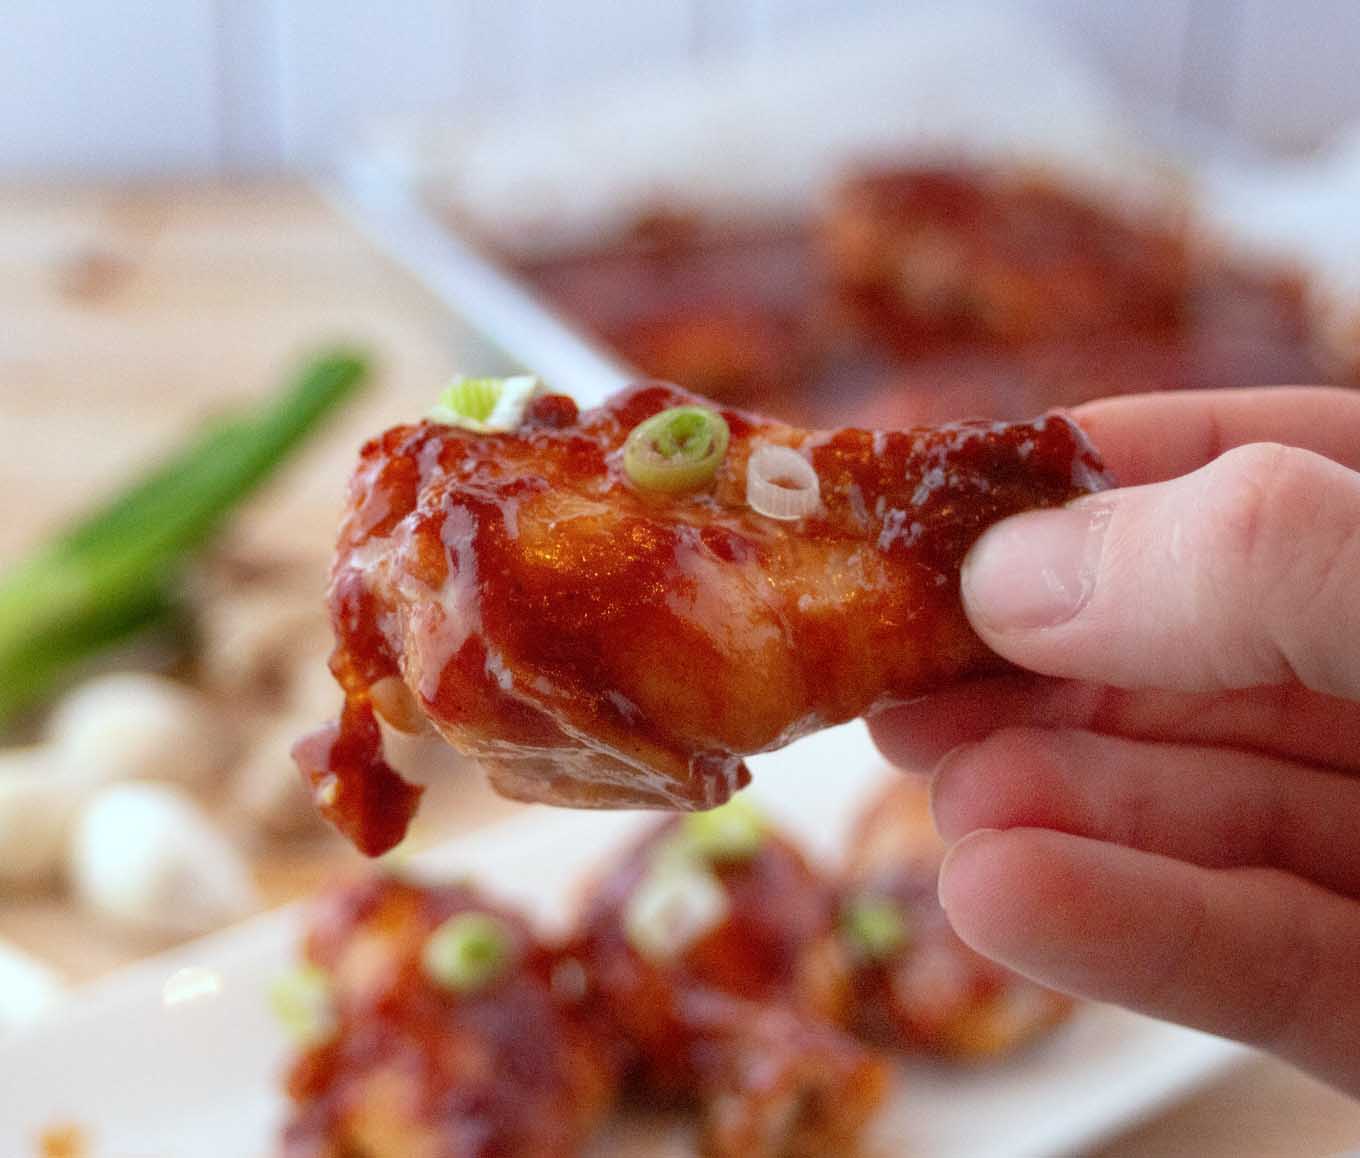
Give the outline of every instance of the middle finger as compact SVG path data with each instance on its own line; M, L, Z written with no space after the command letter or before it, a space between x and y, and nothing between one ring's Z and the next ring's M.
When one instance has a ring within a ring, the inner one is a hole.
M1236 747L1345 772L1360 773L1360 703L1314 693L1296 684L1194 695L1152 690L1135 691L1017 673L956 686L874 715L868 723L874 739L889 760L903 768L928 772L949 750L1007 727L1072 728L1137 739Z
M1360 779L1248 752L1174 744L1141 742L1077 731L1014 729L998 732L984 742L957 750L940 765L932 789L932 807L941 835L951 842L977 829L1046 828L1166 856L1208 868L1272 868L1303 877L1340 894L1360 896Z

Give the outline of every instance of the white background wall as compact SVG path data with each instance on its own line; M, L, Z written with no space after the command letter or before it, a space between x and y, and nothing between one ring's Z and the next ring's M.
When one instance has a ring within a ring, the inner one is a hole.
M763 43L880 5L883 0L18 0L0 1L0 175L232 173L311 165L323 160L365 116L413 111L482 112L503 106L540 107L564 91L618 74L715 55L755 52ZM1297 149L1316 143L1360 115L1360 0L1000 0L1030 7L1070 31L1104 64L1133 99L1181 110L1274 147Z

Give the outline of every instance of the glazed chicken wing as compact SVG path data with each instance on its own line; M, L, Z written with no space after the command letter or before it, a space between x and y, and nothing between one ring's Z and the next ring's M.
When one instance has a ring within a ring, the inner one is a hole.
M835 927L833 893L794 846L739 800L719 810L660 823L601 880L587 904L574 953L584 965L599 1023L613 1027L634 1080L653 1101L698 1102L702 1120L701 1149L710 1158L798 1158L832 1154L851 1156L886 1090L886 1065L837 1028L849 995Z
M849 846L851 852L841 909L841 924L852 966L854 1024L858 1033L879 1044L961 1059L979 1059L1006 1055L1063 1021L1072 1009L1072 1000L1040 986L973 952L953 931L937 898L937 879L945 848L933 829L925 781L899 776L863 813Z
M324 811L366 852L379 853L398 839L419 795L383 762L374 709L401 728L429 720L451 743L483 762L498 790L512 797L574 806L702 809L720 804L749 779L741 758L999 664L968 626L958 595L958 570L966 550L987 525L1026 508L1057 505L1109 483L1098 458L1077 426L1057 413L1026 424L968 423L900 432L806 431L736 410L718 409L673 386L648 382L582 414L565 396L538 396L510 433L477 433L434 420L396 428L363 447L342 529L328 601L338 644L331 663L348 701L340 723L301 742L296 753Z
M290 998L293 1014L308 1014L307 1047L292 1067L288 1086L293 1105L282 1143L286 1158L573 1158L611 1106L616 1085L613 1054L550 983L556 959L537 943L523 921L463 887L422 887L380 877L334 893L322 901L306 942L306 987Z
M808 341L795 320L772 311L725 303L697 303L666 313L655 313L605 331L602 338L630 364L657 378L686 382L696 391L722 404L757 405L762 398L788 400L808 375L812 359Z
M1124 332L1175 324L1189 304L1190 253L1180 221L1138 216L1086 198L1070 187L1025 172L952 165L878 169L860 173L840 186L821 225L821 242L847 320L857 328L907 352L919 351L927 339L978 339L1010 345L1107 331Z

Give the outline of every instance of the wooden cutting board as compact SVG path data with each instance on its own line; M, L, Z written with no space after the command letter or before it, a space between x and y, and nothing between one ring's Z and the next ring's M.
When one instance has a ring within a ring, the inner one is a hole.
M341 488L357 444L367 433L424 408L435 386L455 369L486 366L487 351L434 301L381 259L304 186L0 189L0 491L7 501L0 525L0 564L6 563L56 522L97 498L199 417L230 400L271 388L289 363L329 340L359 341L382 359L382 382L242 516L236 532L253 545L315 555L320 570L329 549ZM1266 1158L1332 1153L1360 1142L1360 1107L1278 1063L1262 1060L1101 1152L1111 1158L1144 1158L1172 1154ZM95 927L59 897L0 900L0 933L55 963L74 980L95 976L156 948ZM260 884L271 900L297 896L355 858L336 842L319 847L280 848L261 859ZM444 833L472 827L515 810L472 777L450 788L437 812Z
M315 558L320 590L346 477L359 441L375 430L424 409L439 383L458 367L485 364L489 352L416 286L380 258L305 186L234 188L0 190L0 491L8 499L0 528L0 566L9 562L52 527L102 496L212 410L273 387L309 351L337 341L361 345L379 360L380 381L243 511L231 533L252 550ZM54 963L72 980L85 979L158 947L96 926L58 895L17 900L0 897L0 934ZM356 860L338 840L269 848L257 860L261 889L270 901L295 897ZM447 793L457 804L440 811L440 832L463 828L511 810L472 776Z

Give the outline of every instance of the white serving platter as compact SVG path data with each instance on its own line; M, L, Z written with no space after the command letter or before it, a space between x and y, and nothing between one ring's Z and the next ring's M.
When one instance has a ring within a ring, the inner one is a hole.
M82 1127L91 1145L90 1158L250 1158L271 1154L284 1105L277 1088L288 1047L267 1011L267 987L291 960L302 914L290 907L129 968L79 993L51 1018L0 1041L0 1156L27 1158L41 1130L68 1122ZM1090 1006L1044 1043L1000 1065L968 1070L913 1061L902 1063L899 1083L873 1135L870 1156L1034 1158L1086 1150L1247 1057L1241 1046L1109 1008ZM602 857L652 820L638 813L582 813L526 807L524 816L413 858L412 870L437 876L469 873L490 890L528 908L548 927L568 921L576 895ZM753 796L820 857L834 859L855 809L887 774L861 725L847 725L809 738L780 753L755 759ZM683 1118L623 1119L590 1151L590 1158L676 1158L693 1152Z

